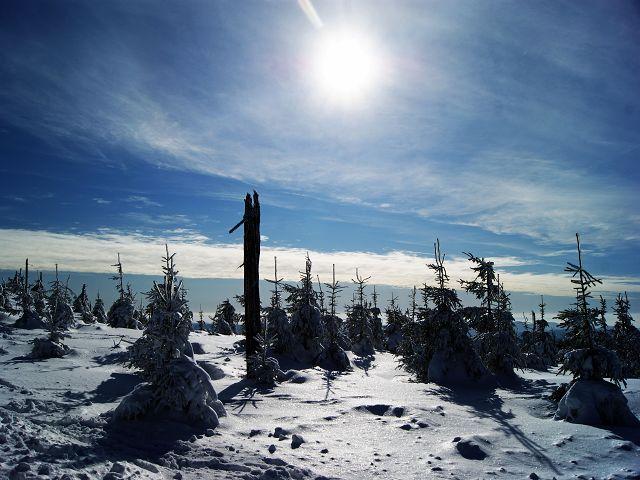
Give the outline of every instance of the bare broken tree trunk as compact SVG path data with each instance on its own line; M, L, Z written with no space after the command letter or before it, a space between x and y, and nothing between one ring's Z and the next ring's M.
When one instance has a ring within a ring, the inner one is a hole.
M260 241L260 207L258 197L258 193L254 191L253 198L247 193L245 200L245 212L242 220L228 232L234 232L240 225L244 225L244 286L245 322L247 376L251 376L253 372L249 365L250 359L258 350L256 336L260 334L261 323L260 316L259 273Z

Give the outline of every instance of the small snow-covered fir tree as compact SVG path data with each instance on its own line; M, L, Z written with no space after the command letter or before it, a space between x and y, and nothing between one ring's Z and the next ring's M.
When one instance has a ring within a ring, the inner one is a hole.
M367 303L365 292L366 285L370 277L362 278L356 267L356 275L352 282L355 286L355 301L349 309L347 313L346 326L348 336L351 342L351 350L358 355L363 356L371 355L375 352L374 343L374 336L373 319L371 315L371 311Z
M337 314L336 310L340 292L345 288L336 280L335 273L335 263L332 267L332 283L325 283L329 293L328 311L322 316L323 334L322 343L324 347L324 351L320 362L321 366L329 370L343 371L350 368L350 361L344 349L350 343L344 334L343 321Z
M524 367L524 361L518 343L515 328L515 320L511 312L511 305L509 294L504 290L504 286L497 277L496 285L497 291L495 309L493 313L494 324L490 330L478 334L474 339L474 344L483 362L489 370L498 375L514 375L514 368Z
M580 236L576 234L578 257L578 265L569 262L564 271L572 274L571 281L576 291L576 302L574 307L560 312L557 317L562 320L561 326L566 329L566 337L573 349L565 354L560 372L570 372L575 378L559 403L555 418L586 424L640 425L639 421L628 408L626 399L619 386L621 382L625 383L624 373L618 357L615 352L597 344L595 329L599 314L599 309L590 308L589 300L592 296L590 289L602 282L584 268L580 243ZM609 377L614 383L603 381Z
M76 297L73 303L73 311L81 316L82 320L86 323L95 323L95 318L92 313L92 310L88 295L86 291L86 284L83 284L80 294Z
M227 297L222 303L217 306L213 317L209 317L212 321L212 333L222 335L233 335L236 331L237 315L235 309Z
M305 271L300 273L300 285L283 285L284 290L288 293L287 299L288 309L291 314L291 330L294 356L300 361L314 364L319 360L323 350L323 346L321 342L323 335L323 329L320 310L317 301L317 296L313 288L313 281L311 273L312 263L307 253L305 261Z
M471 269L476 274L476 278L472 281L460 280L461 285L465 291L475 296L481 303L480 307L471 307L465 310L465 316L470 327L480 334L487 332L492 332L496 330L496 324L494 316L494 307L498 301L499 291L499 287L496 283L496 277L494 269L494 262L492 262L476 256L470 253L464 252L473 265Z
M250 357L248 364L252 372L249 376L254 379L260 384L269 387L274 386L279 379L283 378L284 374L280 368L278 360L270 355L273 351L276 339L269 329L269 323L267 317L261 318L261 333L255 337L258 345L258 351Z
M514 374L514 368L524 364L522 359L514 327L515 321L511 312L509 296L497 278L494 268L495 263L465 252L469 260L473 264L472 269L477 276L473 281L460 280L462 287L469 293L473 294L482 304L478 307L469 307L463 310L463 314L466 318L468 323L477 333L474 339L474 345L484 363L493 373L510 376Z
M384 349L385 343L385 337L381 314L382 314L381 310L378 306L378 300L379 296L376 290L376 286L373 284L373 292L371 296L371 303L369 306L369 314L371 325L373 345L376 350L380 350Z
M529 368L540 370L545 370L557 363L558 348L554 337L551 333L547 331L548 323L545 317L545 309L546 305L542 295L539 306L539 318L534 311L532 311L533 327L532 332L523 332L523 349L525 365Z
M30 289L29 280L29 266L28 259L25 260L25 275L23 280L22 291L20 292L19 299L21 310L21 315L15 323L14 325L19 328L34 329L44 327L44 323L43 318L36 308L35 302Z
M461 304L456 291L448 287L449 277L444 266L444 256L440 250L439 240L435 241L434 248L435 263L427 265L435 273L436 286L426 286L422 289L423 307L418 311L416 322L405 322L403 329L403 337L398 350L401 364L410 372L415 374L418 380L424 382L434 382L440 384L460 384L487 379L489 375L482 362L474 350L467 334L467 327L460 314ZM428 308L429 303L435 304L433 309Z
M170 254L166 246L166 254L163 258L164 281L161 285L155 282L152 289L147 295L154 307L154 313L147 325L143 334L131 347L131 366L138 369L145 382L139 385L128 395L124 398L113 414L115 419L129 419L141 417L152 412L170 415L174 418L185 418L207 428L215 428L219 423L219 417L225 415L225 411L212 385L209 375L195 362L191 345L188 338L191 328L190 321L185 315L184 304L187 300L181 290L181 282L177 278L174 260L175 254Z
M107 323L112 327L119 328L142 329L142 324L138 319L139 315L135 307L135 297L128 284L125 289L124 280L123 267L120 258L119 252L117 255L117 263L112 265L117 268L117 273L112 278L116 283L116 287L119 295L108 311L107 318Z
M73 293L68 286L69 276L64 284L59 278L57 263L55 269L55 279L50 285L49 296L47 300L48 308L51 319L60 330L66 330L74 326L75 322L72 306Z
M392 353L396 353L399 346L402 341L405 325L411 321L401 310L398 305L398 297L393 295L392 291L389 306L385 309L386 323L384 327L385 345L386 349Z
M274 256L274 279L266 279L267 282L273 284L273 289L271 293L270 305L264 309L267 323L266 327L272 336L272 343L271 348L274 353L278 354L282 354L290 352L292 348L292 336L288 317L285 311L282 307L282 285L283 278L278 278L277 265L277 257Z
M67 354L70 350L68 346L64 343L64 331L71 327L74 322L73 311L71 305L72 293L68 286L68 281L64 284L59 280L57 263L56 266L55 280L51 284L49 295L47 299L48 305L48 315L44 318L45 328L48 332L47 338L35 338L31 356L38 359L59 358Z
M33 299L34 305L36 312L40 317L44 317L48 314L46 302L46 289L43 280L42 276L42 272L40 272L37 280L31 289L31 294Z
M207 331L206 324L204 318L204 313L202 309L202 308L201 304L198 313L198 327L201 333Z
M107 316L105 310L105 306L103 301L98 291L93 307L92 313L97 322L103 323L107 323Z
M612 344L620 360L624 376L629 377L636 378L640 377L640 332L636 327L632 325L633 319L630 313L630 303L626 291L624 296L619 293L615 301L614 312L616 316L616 322L613 329Z

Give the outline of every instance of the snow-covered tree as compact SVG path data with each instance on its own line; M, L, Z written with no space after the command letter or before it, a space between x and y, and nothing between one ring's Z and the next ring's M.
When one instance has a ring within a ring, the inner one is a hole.
M497 279L496 286L497 290L495 308L493 312L494 323L490 330L478 334L474 339L474 344L483 362L491 372L501 375L513 375L515 367L523 367L524 363L517 339L515 328L515 320L511 312L511 304L509 296L504 289L504 285Z
M43 328L44 324L42 316L38 313L30 287L29 282L29 266L28 259L25 260L25 274L22 285L22 289L19 295L19 302L21 309L21 315L15 323L14 325L19 328L33 329L38 328Z
M33 299L34 305L36 312L40 317L44 317L48 314L46 302L46 288L43 281L42 276L42 272L40 272L37 280L31 289L31 294Z
M403 331L406 324L410 322L410 320L401 310L398 305L398 297L393 295L392 291L390 301L388 307L385 309L386 323L384 327L385 342L385 346L387 350L393 353L397 352L398 347L402 341Z
M383 322L382 321L381 310L378 305L378 300L379 296L376 290L376 286L373 284L373 292L371 296L371 302L369 306L369 314L371 325L373 343L376 350L382 350L385 346L385 338Z
M403 329L403 337L398 350L401 364L410 372L415 374L418 380L424 382L434 382L440 384L458 384L487 379L489 375L482 362L474 350L467 334L467 327L460 313L461 303L455 290L448 287L449 278L444 263L444 256L440 250L439 240L435 241L434 248L435 263L427 265L435 274L436 286L425 285L422 290L423 306L419 311L416 322L405 322ZM428 308L429 303L435 304L433 309Z
M261 318L261 333L255 337L258 345L258 352L251 356L248 363L251 373L250 378L255 379L257 383L270 387L274 386L278 380L282 378L284 374L280 368L278 360L270 355L273 351L276 339L269 329L269 323L267 317Z
M277 267L277 258L274 256L274 280L268 279L266 281L274 286L271 294L270 304L265 310L264 308L267 321L267 328L272 336L272 343L271 347L274 353L278 354L282 354L290 352L292 348L292 335L288 317L285 311L282 307L282 278L278 278Z
M305 271L300 273L300 281L298 285L283 285L284 290L288 293L287 299L288 309L291 314L291 330L293 342L293 353L299 361L315 363L320 359L323 348L321 341L323 333L321 314L317 301L317 296L313 288L313 281L311 271L312 263L307 253L305 263Z
M622 365L623 373L626 377L631 377L636 378L640 377L640 332L636 327L632 325L633 319L630 313L630 303L626 291L624 295L618 294L613 311L616 315L616 322L613 329L613 345Z
M515 321L511 312L511 306L509 297L496 275L493 262L484 259L465 252L469 260L473 264L472 269L477 277L471 281L460 280L462 287L469 293L473 294L481 303L480 307L469 307L462 311L470 327L474 329L477 333L474 339L474 345L485 365L494 373L501 375L513 375L515 367L522 366L524 362L521 355L514 326Z
M57 263L55 269L55 278L50 285L49 295L47 299L48 308L51 321L55 324L57 329L62 330L66 330L72 327L75 323L72 306L73 293L68 286L69 276L64 284L59 278Z
M329 310L322 316L323 334L322 343L324 347L324 351L322 355L321 366L330 370L344 371L350 367L350 361L344 349L350 343L344 332L343 321L336 313L337 302L344 287L336 280L335 273L335 263L332 267L332 283L324 283L329 292Z
M578 265L569 262L564 270L572 275L571 281L576 291L576 302L574 307L560 312L558 316L562 321L562 325L566 330L566 336L573 349L565 354L560 371L563 373L570 372L574 379L559 403L556 417L578 423L593 424L640 425L638 421L628 408L627 401L619 387L620 383L625 383L624 373L620 362L615 352L597 344L595 329L599 314L599 309L590 307L589 300L592 296L590 289L602 282L584 268L580 243L580 236L576 234L578 257ZM603 381L609 377L614 383Z
M103 323L107 323L107 315L106 315L104 303L98 291L93 307L92 313L95 318L97 322Z
M494 317L494 307L498 300L499 292L499 288L496 284L496 277L494 269L494 262L492 262L476 256L470 253L464 252L473 266L470 268L476 273L476 277L473 281L460 280L461 285L465 291L475 296L481 303L481 307L473 307L466 309L465 314L470 327L479 333L491 332L496 330L496 325ZM470 315L466 312L472 312L476 314Z
M228 299L225 299L222 303L217 306L214 315L209 317L212 321L212 333L222 335L233 335L236 331L237 314L234 307Z
M191 329L190 320L184 316L186 299L181 290L182 282L178 280L174 260L175 254L170 254L166 246L166 254L163 258L164 281L161 285L155 282L152 289L147 295L154 307L154 313L147 325L143 334L131 347L131 366L138 369L145 382L139 385L128 395L124 398L113 414L115 419L129 419L141 417L152 412L169 415L172 417L185 418L207 428L215 428L219 423L219 417L225 415L225 410L218 398L208 374L195 362L191 345L188 338Z
M68 286L68 281L64 284L59 280L57 263L56 266L55 280L51 284L51 286L47 300L49 313L44 319L45 327L49 335L45 338L35 338L31 356L34 358L41 359L62 357L70 351L69 347L64 342L64 331L71 327L74 323L73 311L71 305L72 293Z
M551 366L556 364L558 350L555 339L551 333L547 331L548 323L545 317L545 303L542 295L539 307L539 317L537 317L535 311L531 312L533 323L533 328L531 332L523 332L523 342L522 349L524 356L525 365L529 368L540 370L545 370Z
M73 303L73 311L81 316L82 320L86 323L95 323L95 318L92 313L91 305L86 290L86 284L83 284L80 294L76 297Z
M372 315L366 299L365 290L369 277L363 278L360 275L356 267L356 275L352 282L355 286L355 301L349 309L347 313L346 326L348 336L351 342L351 348L353 352L361 356L365 356L373 354L375 350L374 345L374 332Z
M206 324L204 318L204 313L202 309L202 308L201 304L198 313L198 327L201 332L203 332L207 331Z
M116 281L116 286L119 296L112 305L109 310L107 316L107 323L112 327L119 328L142 329L142 324L138 319L139 315L135 307L135 297L128 284L125 289L123 269L119 252L117 258L117 263L112 265L117 268L117 273L111 278Z

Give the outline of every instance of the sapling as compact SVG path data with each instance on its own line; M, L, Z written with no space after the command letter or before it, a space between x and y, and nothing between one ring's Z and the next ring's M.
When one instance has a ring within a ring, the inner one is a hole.
M584 268L579 234L576 234L578 264L568 262L565 271L571 274L571 281L576 292L576 302L572 308L560 312L558 316L562 321L561 326L566 329L566 336L573 349L565 354L560 370L561 373L571 372L573 381L559 403L556 418L564 419L578 423L595 424L640 425L638 421L628 408L626 399L620 388L621 383L626 385L623 369L616 353L598 344L595 329L599 314L599 309L590 307L591 288L603 283ZM605 377L611 379L613 383L604 381Z
M177 277L174 258L176 253L170 254L166 245L166 254L163 258L163 266L164 280L162 284L154 283L147 297L154 306L154 313L146 326L144 333L130 348L131 357L130 365L138 370L145 381L124 398L113 414L115 419L127 419L138 418L153 412L164 414L179 418L185 417L201 426L212 428L218 425L220 416L225 414L224 408L218 399L208 374L195 362L191 345L189 341L190 319L185 314L186 297L182 291L182 283Z

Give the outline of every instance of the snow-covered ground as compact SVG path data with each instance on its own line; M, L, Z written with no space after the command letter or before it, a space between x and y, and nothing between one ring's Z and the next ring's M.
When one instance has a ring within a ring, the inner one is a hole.
M557 384L568 381L567 377L531 371L520 372L521 382L489 390L454 391L415 382L399 368L393 355L379 352L372 358L351 357L354 370L338 376L317 368L300 371L271 391L258 391L242 379L244 356L234 351L233 343L241 338L191 334L191 341L200 343L205 353L195 357L220 369L213 383L228 412L215 431L204 432L171 422L134 422L113 428L102 414L112 410L140 379L124 366L126 344L139 336L140 332L101 326L83 326L71 331L67 343L74 351L65 358L35 361L26 358L33 338L44 332L9 329L0 335L0 478L43 478L229 478L256 479L336 477L350 479L385 478L640 478L640 431L632 429L604 429L552 420L554 405L545 398ZM625 392L634 413L640 415L640 380L630 380ZM305 440L298 448L291 448L294 433ZM280 439L273 432L279 427Z

